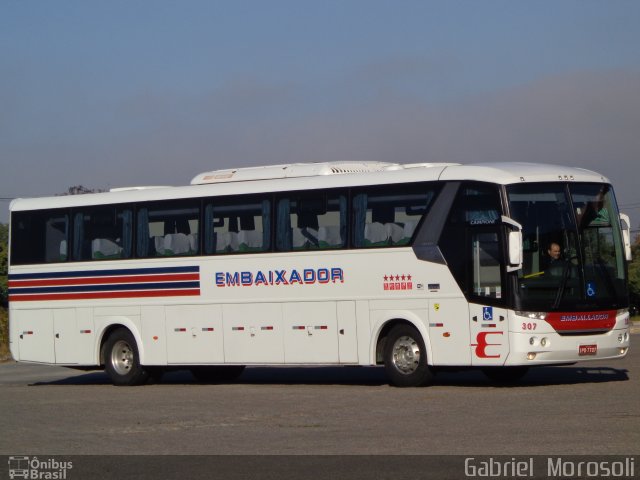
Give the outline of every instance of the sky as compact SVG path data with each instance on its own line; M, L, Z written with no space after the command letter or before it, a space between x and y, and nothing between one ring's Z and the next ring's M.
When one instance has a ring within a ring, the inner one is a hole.
M236 0L72 1L0 0L0 222L8 222L9 198L60 194L75 184L100 189L138 185L185 185L199 172L216 169L282 163L349 160L387 161L400 163L525 161L577 166L598 171L612 180L621 209L632 216L633 229L640 229L640 4L634 0L597 1L427 0Z

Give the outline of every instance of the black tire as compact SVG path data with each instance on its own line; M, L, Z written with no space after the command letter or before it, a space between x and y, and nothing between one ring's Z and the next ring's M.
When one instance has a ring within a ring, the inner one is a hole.
M229 366L194 366L189 369L196 380L202 383L226 383L235 381L243 372L246 366L240 365L233 365Z
M147 382L149 374L141 365L137 344L133 335L128 329L120 328L110 334L104 346L104 352L105 370L111 379L113 384L117 386L128 386L141 385Z
M483 373L492 381L495 383L505 385L517 383L528 371L530 367L522 366L516 366L514 367L487 367L482 369Z
M414 387L429 384L433 378L433 372L428 364L424 341L417 329L409 325L403 324L392 328L386 340L384 350L384 364L387 375L391 384L398 387Z

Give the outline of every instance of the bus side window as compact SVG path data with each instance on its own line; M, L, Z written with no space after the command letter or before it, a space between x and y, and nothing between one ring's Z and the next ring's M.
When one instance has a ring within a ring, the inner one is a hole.
M329 249L343 248L346 244L347 232L347 204L346 195L321 192L307 194L294 194L277 200L276 247L278 251Z
M215 198L205 206L204 223L204 252L208 255L214 254L262 252L270 250L270 233L271 203L268 199L252 196L238 199Z
M199 219L200 211L198 203L192 201L183 203L154 203L139 209L137 213L137 241L136 249L138 257L151 257L180 256L195 255L199 253Z
M73 259L77 261L88 260L107 260L131 257L132 231L132 213L131 209L112 207L101 207L99 208L87 208L75 213L73 217Z
M353 198L353 238L354 246L358 248L396 246L406 246L410 244L420 219L426 214L435 195L436 187L422 184L417 186L411 186L375 187L355 194Z
M67 213L59 210L36 212L16 212L12 214L11 245L11 261L13 265L44 263L51 263L64 262L68 260L69 232L69 217Z

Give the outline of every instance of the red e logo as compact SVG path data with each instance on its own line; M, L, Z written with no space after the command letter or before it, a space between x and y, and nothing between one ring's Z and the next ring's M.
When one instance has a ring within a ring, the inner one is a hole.
M486 352L486 348L489 346L500 346L500 343L496 344L487 342L487 335L502 335L504 332L499 331L497 332L481 332L478 334L476 339L477 343L475 344L471 344L471 346L475 346L475 355L480 358L500 358L500 354L494 355L488 355Z

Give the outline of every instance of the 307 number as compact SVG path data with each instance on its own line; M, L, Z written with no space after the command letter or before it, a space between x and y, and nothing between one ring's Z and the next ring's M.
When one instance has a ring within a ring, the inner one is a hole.
M526 322L522 323L522 330L527 331L532 331L536 330L537 326L537 324L535 323L529 322Z

